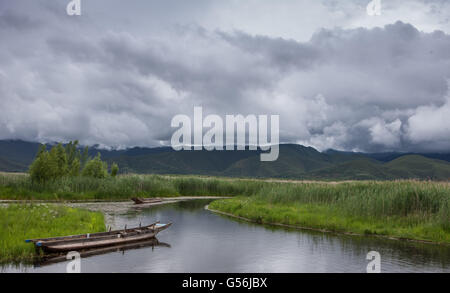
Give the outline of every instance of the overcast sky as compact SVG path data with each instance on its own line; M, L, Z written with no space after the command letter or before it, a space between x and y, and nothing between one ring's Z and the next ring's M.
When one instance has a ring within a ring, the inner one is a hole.
M382 0L381 16L367 16L366 7L370 0L191 0L82 0L82 16L67 16L65 9L70 0L0 0L0 139L20 139L44 142L78 139L84 144L98 144L111 147L156 146L169 143L173 130L169 123L175 114L193 115L193 106L203 106L204 114L280 114L280 141L312 146L320 150L331 149L360 151L450 151L450 0Z

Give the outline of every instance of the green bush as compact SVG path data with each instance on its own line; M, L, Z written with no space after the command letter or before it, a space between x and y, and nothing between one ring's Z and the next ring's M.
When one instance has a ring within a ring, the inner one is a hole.
M102 161L99 153L94 159L88 161L81 174L82 176L87 177L97 178L99 179L106 178L108 175L107 167L107 163Z

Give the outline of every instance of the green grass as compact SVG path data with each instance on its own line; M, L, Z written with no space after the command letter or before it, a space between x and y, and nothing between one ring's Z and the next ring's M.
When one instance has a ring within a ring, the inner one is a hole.
M212 178L205 178L185 176L170 177L154 175L126 175L115 178L109 178L101 179L81 177L69 178L63 178L45 183L33 183L27 175L19 175L0 173L0 199L31 200L128 200L132 197L138 196L145 197L201 196L219 196L250 195L256 193L263 186L269 184L262 181L251 181L231 180Z
M350 232L360 234L373 234L411 239L450 243L450 188L448 184L428 182L406 181L399 182L364 182L333 184L314 183L306 184L278 184L262 189L253 196L214 201L210 204L210 208L252 220L259 223L269 223L284 224L319 229L324 229L337 232Z
M52 205L16 205L0 206L0 263L15 262L30 262L37 256L33 244L29 243L25 243L25 239L40 238L98 232L105 231L104 217L102 213L92 212L85 210Z

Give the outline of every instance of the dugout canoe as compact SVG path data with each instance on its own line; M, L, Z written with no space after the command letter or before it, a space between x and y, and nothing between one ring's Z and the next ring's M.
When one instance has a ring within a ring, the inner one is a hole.
M59 252L76 251L95 248L119 245L136 242L144 241L155 238L158 233L170 227L172 223L162 224L158 222L146 226L105 232L58 237L35 239L26 240L26 242L33 242L37 249L42 249L45 253L52 252Z
M132 199L135 203L136 204L140 204L157 203L162 202L162 199L160 198L132 198Z

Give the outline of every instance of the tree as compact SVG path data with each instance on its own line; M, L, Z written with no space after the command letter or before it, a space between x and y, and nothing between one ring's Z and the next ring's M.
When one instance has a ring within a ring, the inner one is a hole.
M38 150L37 157L38 157L47 151L46 149L46 145L42 144L41 143Z
M95 158L88 161L85 166L82 172L82 176L88 177L99 178L106 178L108 174L107 168L107 164L101 160L101 156L99 152Z
M68 168L66 151L62 144L57 145L52 147L49 153L44 145L40 145L36 158L29 168L29 171L32 181L44 182L68 175Z
M80 175L80 169L81 163L80 165L80 160L79 158L75 158L72 163L70 167L69 166L68 175L71 177L76 177Z
M57 167L55 171L55 177L57 178L66 176L69 168L68 163L66 151L62 145L61 143L56 146L53 147L51 151L52 158L56 161L56 165Z
M80 156L80 152L78 149L78 140L73 141L75 142L70 141L66 146L65 148L67 159L67 163L70 169L71 166L75 159L79 158Z
M80 159L81 167L83 170L85 166L89 159L89 150L87 146L84 149L83 153L80 155Z
M67 159L68 170L67 171L69 175L69 176L74 177L79 176L81 167L81 162L82 156L80 151L78 148L78 144L79 144L78 140L73 141L75 142L70 141L66 146L65 148Z
M30 166L29 169L30 176L32 180L32 181L39 182L45 182L51 179L52 179L53 175L52 170L55 167L51 165L51 162L49 154L46 150L44 145L44 148L40 147L39 151L35 160Z
M116 175L117 175L119 171L119 167L118 166L116 163L113 163L111 167L111 175L112 177L116 177Z
M82 154L80 151L78 145L78 141L71 141L64 147L61 143L52 147L49 152L44 144L40 146L35 159L28 169L32 180L34 181L43 182L63 177L76 177L80 175L80 169L82 176L98 178L106 178L108 175L108 167L106 162L102 162L100 152L93 160L88 157L89 150L86 146ZM111 167L111 176L114 177L118 174L119 169L118 165L114 163Z

